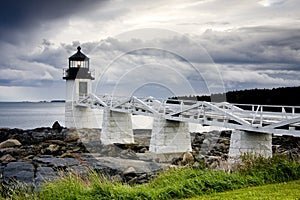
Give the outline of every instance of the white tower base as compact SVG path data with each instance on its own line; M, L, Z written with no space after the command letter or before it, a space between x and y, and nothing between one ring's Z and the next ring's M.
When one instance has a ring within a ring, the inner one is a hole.
M81 107L75 106L73 102L66 102L65 105L65 126L68 128L75 128L79 129L84 128L100 128L98 124L97 120L99 116L95 114L91 108L87 107Z

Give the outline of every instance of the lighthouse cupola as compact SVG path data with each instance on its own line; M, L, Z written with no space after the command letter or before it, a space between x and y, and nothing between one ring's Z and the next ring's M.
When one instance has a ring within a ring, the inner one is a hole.
M77 48L77 52L69 58L69 68L64 71L64 75L63 79L69 80L82 79L87 79L94 80L94 78L91 73L89 67L89 60L90 60L86 55L81 52L81 48L79 45Z

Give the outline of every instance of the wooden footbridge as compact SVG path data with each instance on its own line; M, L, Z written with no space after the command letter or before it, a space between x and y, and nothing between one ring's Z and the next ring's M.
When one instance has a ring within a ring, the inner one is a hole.
M178 100L170 99L164 100L151 97L145 98L138 98L134 96L130 97L124 97L90 94L90 95L80 100L76 103L76 106L83 107L89 107L95 109L101 109L108 108L110 111L122 113L129 113L135 115L141 115L155 117L159 117L167 120L200 124L206 126L215 126L246 131L275 134L298 136L300 137L300 106L285 106L263 105L239 104L231 104L227 102L218 103L201 101Z

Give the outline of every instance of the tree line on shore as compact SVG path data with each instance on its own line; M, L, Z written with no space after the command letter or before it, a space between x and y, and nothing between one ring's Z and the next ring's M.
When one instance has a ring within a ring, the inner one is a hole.
M249 104L272 105L281 105L300 106L300 96L299 98L300 90L300 86L298 87L284 87L269 89L251 89L235 91L230 91L225 93L221 93L208 95L196 95L172 97L171 99L196 100L201 101L215 102L219 102L226 101L230 103Z

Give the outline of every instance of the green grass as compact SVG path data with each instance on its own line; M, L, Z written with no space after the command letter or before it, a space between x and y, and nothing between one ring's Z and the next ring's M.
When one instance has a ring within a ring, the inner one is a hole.
M234 173L228 173L220 171L214 171L197 168L185 168L174 170L169 170L161 173L155 179L149 183L141 185L135 185L131 186L123 183L109 181L104 177L92 172L89 177L82 178L74 174L65 177L56 182L49 183L43 186L39 194L35 193L30 194L16 191L8 197L15 199L82 199L86 200L91 199L176 199L200 196L228 191L239 191L238 189L264 185L274 183L286 182L294 180L300 180L300 163L281 156L275 156L271 158L252 157L248 155L243 157L244 164L239 166Z
M233 200L231 199L240 200L261 200L263 199L268 200L266 199L273 200L293 200L300 199L300 182L299 180L297 181L287 182L276 184L271 184L267 185L248 188L240 189L232 191L225 192L212 194L210 195L204 195L199 197L188 199L189 200Z

